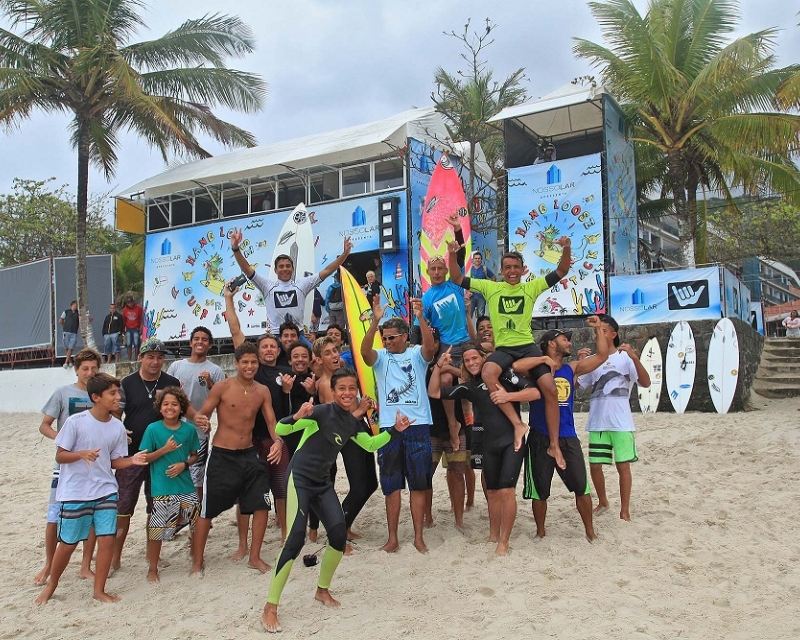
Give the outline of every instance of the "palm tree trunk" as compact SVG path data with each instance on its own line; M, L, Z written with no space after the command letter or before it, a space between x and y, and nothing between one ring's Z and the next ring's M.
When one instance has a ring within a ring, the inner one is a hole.
M88 305L88 285L86 263L86 244L88 197L89 165L90 156L89 147L88 122L78 116L80 120L78 140L77 218L76 239L76 284L81 336L86 347L95 348L94 336L91 327Z
M694 238L694 226L691 219L687 201L683 166L679 150L670 150L668 154L668 176L669 188L672 193L676 219L678 224L679 238L682 266L690 268L695 267Z

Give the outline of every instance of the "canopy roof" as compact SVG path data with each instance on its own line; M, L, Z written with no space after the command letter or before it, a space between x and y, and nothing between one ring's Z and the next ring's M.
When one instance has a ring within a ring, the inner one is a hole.
M603 116L600 101L602 94L608 93L602 86L585 87L577 84L568 83L544 97L518 105L506 108L492 118L490 122L512 119L537 135L550 140L571 136L572 134L601 128L603 124Z
M246 149L179 165L138 183L120 192L119 196L143 196L148 199L188 190L201 185L221 184L227 181L261 177L265 178L324 166L337 166L377 157L406 146L407 138L411 137L439 148L451 146L442 116L431 107L412 109L379 121Z

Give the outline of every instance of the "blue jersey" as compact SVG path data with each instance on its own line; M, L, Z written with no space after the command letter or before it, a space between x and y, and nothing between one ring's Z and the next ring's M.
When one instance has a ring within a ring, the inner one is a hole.
M466 323L466 308L463 288L448 280L441 284L432 286L422 297L423 315L430 326L437 329L442 343L450 345L455 345L470 341Z
M573 412L575 387L574 383L574 371L569 364L564 364L554 373L554 379L557 390L560 416L559 427L559 438L565 438L578 437L575 429ZM540 399L529 404L529 424L532 429L544 435L548 435L544 409L544 401Z

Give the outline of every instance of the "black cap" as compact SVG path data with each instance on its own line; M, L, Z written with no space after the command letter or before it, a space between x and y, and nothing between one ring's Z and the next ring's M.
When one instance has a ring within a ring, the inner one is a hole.
M600 314L598 315L600 322L608 325L618 334L619 332L619 326L615 319L611 316L606 314ZM614 337L614 346L619 348L620 342L619 335Z
M547 331L541 338L539 345L543 355L546 354L547 347L549 342L555 339L561 335L565 335L569 341L571 340L573 332L559 329L556 329Z

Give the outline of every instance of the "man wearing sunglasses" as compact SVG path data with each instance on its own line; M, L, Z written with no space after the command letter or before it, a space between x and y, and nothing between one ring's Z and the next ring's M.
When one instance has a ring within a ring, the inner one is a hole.
M367 365L373 367L377 382L377 401L379 408L379 425L382 430L391 428L398 409L412 420L411 426L378 451L381 487L385 497L388 529L388 541L382 548L385 552L393 552L399 549L398 529L401 501L400 491L408 484L414 535L414 546L421 553L427 553L423 532L426 492L432 488L432 459L430 439L431 414L425 381L427 367L435 353L434 338L424 317L420 299L411 299L412 310L419 323L422 345L408 346L409 325L399 317L389 318L380 329L384 347L376 351L373 346L375 334L387 308L376 297L373 304L373 314L371 323L361 344L361 353Z

